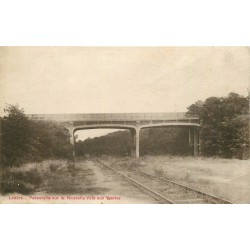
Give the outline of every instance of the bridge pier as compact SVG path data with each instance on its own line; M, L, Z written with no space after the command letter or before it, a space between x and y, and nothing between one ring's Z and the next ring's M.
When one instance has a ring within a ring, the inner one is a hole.
M135 157L138 158L139 158L139 136L140 130L138 127L136 130L136 143L135 141L136 148L136 152Z
M131 157L135 157L136 154L135 153L136 150L135 149L136 145L135 147L136 143L136 134L135 130L131 130Z
M195 158L197 156L199 155L199 144L200 146L199 139L199 132L198 128L189 128L189 146L190 150Z
M193 147L192 146L192 131L190 127L189 129L189 148Z
M194 137L194 145L193 143L194 147L194 157L198 156L199 154L199 133L197 128L195 128L193 129Z
M131 156L133 157L137 157L138 159L139 155L139 128L135 130L131 130Z

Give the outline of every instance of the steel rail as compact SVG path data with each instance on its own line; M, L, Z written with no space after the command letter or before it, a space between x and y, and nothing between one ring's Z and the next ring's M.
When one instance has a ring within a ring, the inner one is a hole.
M140 183L133 179L121 173L115 169L100 161L96 159L96 161L117 174L118 174L128 181L128 182L132 184L141 190L145 193L152 197L158 201L163 204L175 204L175 202L165 197L149 188Z
M193 188L179 183L173 181L165 178L160 177L153 175L140 171L132 169L125 168L128 169L130 171L132 171L143 174L150 177L164 181L164 182L173 184L197 193L198 193L207 199L209 199L213 201L214 203L219 204L233 204L233 202L220 198L210 194L208 194L204 192Z

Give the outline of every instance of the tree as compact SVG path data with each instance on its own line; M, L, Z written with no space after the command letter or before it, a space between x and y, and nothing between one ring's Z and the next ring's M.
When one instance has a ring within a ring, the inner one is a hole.
M9 166L20 165L28 160L30 153L34 150L32 141L34 139L30 136L31 128L28 118L25 115L23 109L20 109L18 105L8 105L4 110L6 114L1 121L1 142L2 154L1 152L2 163Z
M247 150L249 146L248 135L248 116L249 102L248 98L239 95L235 93L231 93L226 97L210 97L203 102L199 101L188 107L188 114L199 115L201 122L200 134L202 143L201 147L202 149L202 154L208 156L217 156L229 158L235 157L238 158L244 158L248 157Z
M71 146L69 140L69 132L61 126L51 122L35 121L31 120L24 114L24 110L20 109L18 105L8 105L4 110L6 114L0 121L1 123L1 164L7 166L19 166L25 162L38 161L51 158L70 158L71 154Z

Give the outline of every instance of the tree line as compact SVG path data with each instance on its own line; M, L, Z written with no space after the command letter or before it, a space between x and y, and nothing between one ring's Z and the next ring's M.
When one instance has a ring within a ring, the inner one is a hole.
M188 107L188 114L200 116L200 155L210 157L215 157L249 159L249 97L245 97L235 93L231 93L225 97L212 97L208 98L204 101L198 101ZM192 155L194 149L188 146L188 130L185 128L170 128L155 128L143 129L140 134L140 154L160 154L183 155ZM129 155L131 149L130 132L126 131L122 132L120 131L103 136L98 138L88 139L84 141L79 141L76 146L76 150L79 155L87 154L94 155Z
M245 159L249 159L249 97L245 97L231 92L227 97L212 97L208 98L204 101L198 101L188 107L188 114L199 116L201 124L200 129L200 143L201 155L217 157ZM70 144L68 131L61 125L50 122L29 120L22 109L17 105L7 105L5 109L5 116L0 118L0 162L1 166L19 166L27 162L38 161L51 158L65 158L70 159L72 154L72 148ZM188 130L184 128L172 128L158 128L142 129L140 139L140 154L161 154L188 155L192 154L192 150L188 145ZM86 154L95 155L111 154L116 155L130 155L131 145L130 131L119 131L101 137L79 141L76 145L77 156Z
M188 129L167 127L165 128L145 128L140 131L140 155L153 155L160 154L183 155L188 155L192 154L191 149L188 145ZM107 135L91 139L89 138L83 141L78 141L76 144L76 155L90 155L99 156L104 155L125 156L129 156L131 153L132 144L131 137L131 133L127 130L123 131L119 131L107 134Z
M214 156L226 158L234 158L245 159L249 158L249 97L245 97L235 93L231 93L225 97L212 97L208 98L204 101L198 101L188 107L188 113L194 115L199 115L201 124L200 129L200 145L201 155L208 156Z

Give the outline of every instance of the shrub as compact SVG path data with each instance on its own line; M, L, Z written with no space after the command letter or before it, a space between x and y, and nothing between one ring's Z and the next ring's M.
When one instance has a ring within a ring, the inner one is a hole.
M12 193L29 194L35 191L35 189L39 188L40 185L42 181L42 177L38 170L37 169L33 169L26 171L21 171L14 169L6 169L1 172L0 191L0 193L3 194Z
M27 162L37 161L41 161L45 159L56 158L71 158L71 147L69 139L69 133L63 126L50 122L38 121L34 121L27 118L22 109L20 109L18 105L9 105L4 109L7 115L0 119L1 137L1 146L0 144L1 152L0 158L1 160L1 166L19 166Z

